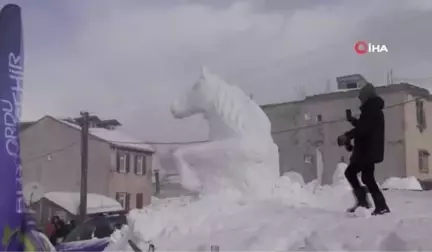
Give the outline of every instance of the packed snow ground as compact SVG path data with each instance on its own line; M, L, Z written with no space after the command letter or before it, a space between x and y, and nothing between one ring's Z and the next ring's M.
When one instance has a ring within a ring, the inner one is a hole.
M288 250L303 251L407 251L419 251L432 250L432 240L428 237L432 228L432 203L430 199L432 192L406 191L385 191L392 214L372 218L365 209L358 212L359 217L348 217L344 211L353 201L349 188L343 180L333 186L317 187L312 183L304 185L299 177L292 174L282 178L269 197L257 198L238 198L221 195L199 199L185 198L156 200L149 208L131 211L130 222L133 230L129 238L135 241L143 250L147 250L148 243L152 242L158 251L209 251L211 245L218 245L221 251L284 251ZM118 250L131 250L127 243L119 241L119 233L112 235Z

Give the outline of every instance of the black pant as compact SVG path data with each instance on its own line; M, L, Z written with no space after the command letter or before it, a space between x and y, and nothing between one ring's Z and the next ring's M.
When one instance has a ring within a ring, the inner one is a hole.
M345 171L345 176L348 181L353 189L354 190L358 190L362 187L358 178L358 173L362 172L361 173L361 179L363 184L367 187L369 192L373 195L374 194L380 193L380 190L376 182L374 174L375 168L375 164L373 163L369 163L363 164L353 162L355 163L350 163Z

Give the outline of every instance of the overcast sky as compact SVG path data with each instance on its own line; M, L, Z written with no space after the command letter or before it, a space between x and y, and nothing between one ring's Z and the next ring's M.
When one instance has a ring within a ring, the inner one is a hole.
M324 92L328 80L335 87L335 77L353 73L360 73L375 84L385 84L387 71L393 69L396 78L419 79L417 84L426 87L432 80L432 56L432 32L430 26L432 22L432 0L379 0L363 1L319 0L315 1L297 0L260 0L238 1L216 0L92 0L84 1L34 0L10 1L0 0L0 5L10 2L18 3L23 7L25 58L24 120L35 119L46 114L58 116L78 116L81 110L87 110L104 118L116 118L123 123L126 130L144 140L157 141L175 141L205 139L207 130L205 123L199 118L176 120L172 118L169 108L171 102L197 80L201 64L205 65L248 93L260 104L289 101L297 98L299 86L303 86L309 95ZM353 46L358 39L378 44L386 44L390 53L377 53L360 56L355 54Z

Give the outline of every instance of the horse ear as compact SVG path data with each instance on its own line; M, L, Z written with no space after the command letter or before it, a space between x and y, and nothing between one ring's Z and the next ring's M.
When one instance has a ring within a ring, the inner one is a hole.
M201 75L203 78L207 78L209 76L210 72L209 70L206 66L202 66L201 69Z

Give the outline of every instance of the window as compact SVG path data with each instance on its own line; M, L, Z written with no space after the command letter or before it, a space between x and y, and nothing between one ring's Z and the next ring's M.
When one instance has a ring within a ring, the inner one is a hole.
M319 113L316 117L316 121L318 122L322 122L322 115L320 114Z
M429 166L428 161L430 153L426 150L419 150L418 154L419 160L419 172L422 173L429 173Z
M304 162L308 164L311 164L312 162L312 156L310 155L305 155L304 158Z
M422 100L416 100L416 108L417 122L417 126L420 132L423 132L426 128L427 127L426 120L426 115L424 107L424 101Z
M135 158L135 174L140 175L144 175L146 172L146 162L145 156L136 155Z
M358 88L358 83L356 82L350 82L352 83L347 83L346 86L347 89L354 89Z
M136 196L136 208L143 208L143 193L137 193Z
M117 192L116 195L116 199L122 206L125 210L129 210L130 196L128 193L124 192Z
M129 155L126 153L117 153L117 171L120 173L128 173L129 169Z

